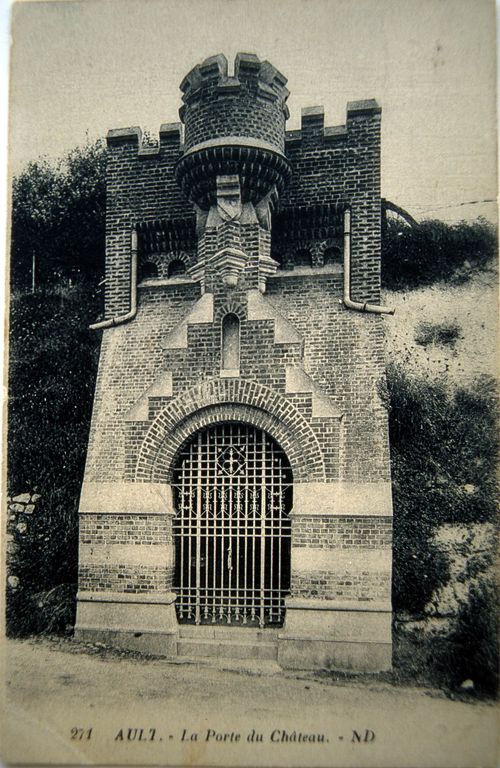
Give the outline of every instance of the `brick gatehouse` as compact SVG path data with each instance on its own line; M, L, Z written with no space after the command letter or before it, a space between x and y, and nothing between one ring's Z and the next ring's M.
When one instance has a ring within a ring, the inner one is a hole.
M161 125L158 144L143 141L140 128L112 129L108 135L105 314L99 369L80 510L79 586L76 637L170 656L229 656L278 660L283 667L382 670L391 666L391 493L382 324L387 308L380 306L380 106L373 100L348 103L345 126L325 127L322 107L303 109L301 130L287 131L286 79L273 65L250 54L238 54L231 76L224 55L213 56L191 70L182 83L181 123Z

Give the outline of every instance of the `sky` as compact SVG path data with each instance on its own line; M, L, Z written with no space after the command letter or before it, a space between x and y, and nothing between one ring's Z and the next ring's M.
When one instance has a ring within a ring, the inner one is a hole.
M286 128L299 128L301 107L324 105L326 125L343 124L347 101L375 97L382 106L382 195L410 211L417 219L435 217L450 221L482 215L495 219L496 203L471 203L496 198L495 6L493 0L217 0L44 0L13 3L11 14L11 40L9 141L10 171L17 174L26 163L42 155L58 157L70 149L105 134L111 128L137 125L156 134L161 123L177 121L180 102L179 82L190 69L209 55L223 51L231 62L238 51L252 52L272 62L288 79L290 118Z

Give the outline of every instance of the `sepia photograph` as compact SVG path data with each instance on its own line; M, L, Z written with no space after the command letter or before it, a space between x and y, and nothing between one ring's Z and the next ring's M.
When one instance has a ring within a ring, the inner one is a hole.
M494 768L498 763L498 273L496 7L492 0L28 0L14 0L9 7L7 198L4 277L4 367L2 511L2 703L0 760L6 765L67 765L274 768Z

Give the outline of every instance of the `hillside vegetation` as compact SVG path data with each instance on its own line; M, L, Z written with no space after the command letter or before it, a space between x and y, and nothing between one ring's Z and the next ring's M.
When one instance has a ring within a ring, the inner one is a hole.
M383 230L382 284L384 288L396 290L410 290L443 282L455 284L467 282L473 274L490 268L497 259L497 237L496 228L482 217L471 223L461 221L451 225L439 220L425 220L412 227L401 223L396 219L389 219Z
M393 289L384 291L384 302L396 308L396 315L385 319L390 417L390 434L394 511L394 555L393 602L396 613L397 664L403 675L493 695L498 687L496 560L498 480L498 278L494 228L481 220L474 225L461 224L452 227L428 221L416 228L402 228L403 251L413 257L411 268L402 264L401 275L389 281ZM389 259L394 257L398 234L395 225L390 235ZM451 258L443 260L443 253L463 235ZM427 242L425 257L420 258L423 242ZM469 259L464 245L471 247ZM394 264L385 269L386 278Z

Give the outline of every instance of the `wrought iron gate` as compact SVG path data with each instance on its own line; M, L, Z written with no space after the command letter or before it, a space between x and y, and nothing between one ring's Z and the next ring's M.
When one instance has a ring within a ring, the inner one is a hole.
M174 476L174 490L177 515L174 522L176 565L174 588L178 595L176 603L179 622L191 623L217 623L260 626L281 624L284 616L284 596L290 589L290 548L291 528L289 515L292 499L292 475L288 460L280 447L263 431L241 423L224 423L197 432L180 452Z

